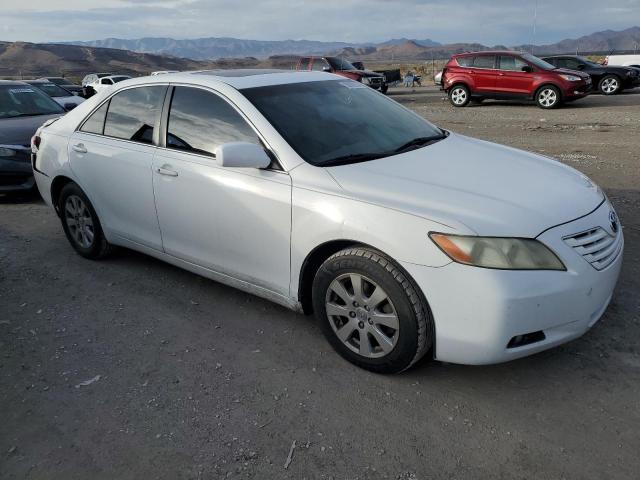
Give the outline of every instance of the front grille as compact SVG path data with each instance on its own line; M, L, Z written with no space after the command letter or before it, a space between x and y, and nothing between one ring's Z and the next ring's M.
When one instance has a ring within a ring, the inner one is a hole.
M596 269L601 270L607 267L616 259L622 248L622 236L619 230L613 236L603 228L597 227L584 232L563 238L563 240Z

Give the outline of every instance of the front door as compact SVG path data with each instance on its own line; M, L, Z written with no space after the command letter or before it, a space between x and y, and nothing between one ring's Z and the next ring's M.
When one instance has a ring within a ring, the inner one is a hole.
M164 250L168 254L189 262L270 290L288 297L290 274L291 180L287 173L277 169L225 168L217 163L214 154L215 146L232 141L246 141L260 143L260 139L238 111L229 102L210 90L200 88L177 86L174 90L168 117L165 148L159 148L153 162L153 182Z
M154 130L159 121L159 115L167 86L146 86L122 90L96 110L69 139L69 155L71 168L81 187L89 197L100 218L107 235L112 234L161 251L161 238L155 207L152 180L152 163L156 148L153 144Z
M523 96L531 96L533 88L533 82L535 74L531 71L523 71L523 69L534 68L523 60L513 55L502 55L498 57L498 70L496 80L496 90L501 93L506 95Z

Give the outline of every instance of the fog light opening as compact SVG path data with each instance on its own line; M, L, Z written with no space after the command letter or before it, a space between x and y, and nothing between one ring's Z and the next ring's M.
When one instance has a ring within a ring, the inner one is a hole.
M543 331L537 331L533 332L514 336L509 342L507 346L508 349L517 348L544 340L546 337Z

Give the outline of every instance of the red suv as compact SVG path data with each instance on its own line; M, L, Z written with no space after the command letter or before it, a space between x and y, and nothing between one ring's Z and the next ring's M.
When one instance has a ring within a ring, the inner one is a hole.
M586 96L591 88L590 76L581 72L558 68L528 53L508 51L487 51L454 55L444 68L442 78L442 87L447 93L451 103L457 107L464 107L471 101L480 102L486 98L499 99L519 99L534 100L539 107L546 109L555 108L565 102L569 102Z

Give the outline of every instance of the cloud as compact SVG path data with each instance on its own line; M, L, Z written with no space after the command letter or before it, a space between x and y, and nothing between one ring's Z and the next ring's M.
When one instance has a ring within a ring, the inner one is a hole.
M228 36L264 40L302 39L323 40L339 40L353 42L380 41L395 37L430 38L441 42L476 41L490 45L500 44L513 45L531 41L535 0L459 0L452 2L437 0L303 0L295 2L287 0L101 0L96 8L84 0L24 0L18 10L14 5L0 5L0 36L6 40L44 41L89 40L111 37L138 38L147 36L185 38ZM640 0L609 0L604 6L600 0L538 0L537 43L556 41L606 29L622 29L631 26L629 22L640 17Z

